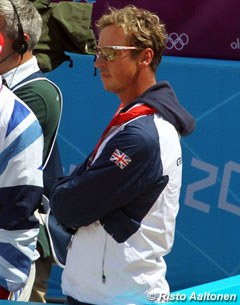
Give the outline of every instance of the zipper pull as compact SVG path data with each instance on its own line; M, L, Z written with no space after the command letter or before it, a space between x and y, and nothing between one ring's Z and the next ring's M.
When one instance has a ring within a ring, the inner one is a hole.
M102 275L102 283L104 284L106 281L106 277L103 273Z

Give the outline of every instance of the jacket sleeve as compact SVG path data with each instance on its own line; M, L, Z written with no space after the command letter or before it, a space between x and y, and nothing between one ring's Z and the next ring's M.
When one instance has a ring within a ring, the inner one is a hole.
M16 291L23 287L27 280L32 262L36 260L39 256L36 250L36 242L39 229L39 225L37 220L34 216L34 212L41 203L43 190L42 173L41 166L42 162L43 140L41 127L34 115L30 112L26 113L26 108L22 104L15 101L15 107L8 125L4 126L0 124L0 130L4 132L5 136L0 146L0 240L0 286L9 291Z
M55 216L60 223L68 227L73 227L86 226L105 217L114 211L125 207L137 196L141 193L150 180L157 179L150 172L154 163L154 160L158 158L159 150L153 140L144 137L133 129L125 129L114 136L106 145L92 166L87 170L82 166L76 169L71 177L65 178L67 179L56 186L50 198L50 205ZM157 170L157 177L161 177L162 169L160 166Z

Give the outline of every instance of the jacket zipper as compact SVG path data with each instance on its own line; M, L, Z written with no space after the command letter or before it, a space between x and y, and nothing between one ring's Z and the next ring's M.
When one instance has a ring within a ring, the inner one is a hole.
M104 245L103 251L102 264L102 283L105 284L106 280L105 271L104 273L105 263L106 254L107 242L107 231L106 233Z

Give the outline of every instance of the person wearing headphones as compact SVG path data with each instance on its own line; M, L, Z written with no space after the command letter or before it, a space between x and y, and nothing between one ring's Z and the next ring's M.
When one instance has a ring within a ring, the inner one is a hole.
M28 0L0 0L0 33L2 37L0 47L1 52L0 57L0 75L2 75L5 84L20 98L29 106L36 116L42 128L44 139L43 162L44 190L44 195L49 196L53 177L63 176L61 161L56 141L56 138L60 120L62 107L62 95L60 90L54 83L47 79L40 69L37 60L32 51L39 40L41 34L42 22L41 16L33 4ZM34 276L25 287L25 289L17 299L23 301L28 301L31 293L31 301L46 302L45 297L47 286L47 281L50 275L51 267L53 262L44 225L40 225L40 232L37 245L40 257L36 262L36 272L35 283L32 291L32 287ZM35 207L41 209L41 205Z

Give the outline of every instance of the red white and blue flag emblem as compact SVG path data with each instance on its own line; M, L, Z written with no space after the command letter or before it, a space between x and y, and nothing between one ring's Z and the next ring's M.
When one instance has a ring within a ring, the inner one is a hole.
M111 156L110 159L110 161L114 162L120 169L124 169L131 161L131 160L126 154L122 152L118 149L115 149L115 150Z

